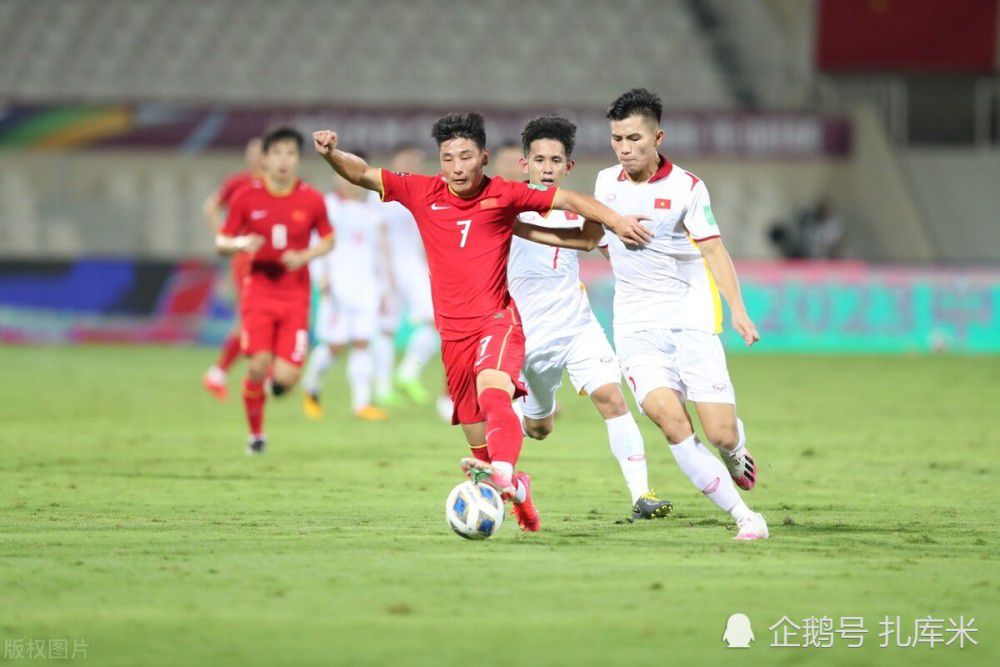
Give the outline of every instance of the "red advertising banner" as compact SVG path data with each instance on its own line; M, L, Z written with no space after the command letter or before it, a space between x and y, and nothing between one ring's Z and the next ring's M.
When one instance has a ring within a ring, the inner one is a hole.
M816 61L819 69L831 72L874 72L881 71L990 73L997 69L999 0L820 0L817 22Z

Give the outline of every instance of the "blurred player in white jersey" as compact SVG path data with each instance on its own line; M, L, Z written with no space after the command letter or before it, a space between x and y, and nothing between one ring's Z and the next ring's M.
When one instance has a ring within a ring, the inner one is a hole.
M723 245L705 184L697 176L678 167L657 151L665 136L660 124L662 105L660 98L646 89L631 89L613 102L608 111L612 145L620 164L600 171L596 181L594 197L614 209L648 216L654 240L642 249L630 248L606 234L604 251L610 258L615 277L614 338L624 373L641 408L661 429L678 464L694 485L737 522L737 540L767 539L769 531L762 515L748 508L733 483L748 491L756 484L757 467L746 446L744 430L735 410L735 397L719 335L723 329L720 290L730 308L732 325L748 346L759 340L758 333L745 308L731 258ZM704 446L696 435L684 401L692 401L708 440L719 450L723 463Z
M508 267L508 284L521 316L526 337L523 373L529 394L518 402L525 434L540 441L552 433L556 394L561 385L564 369L578 394L589 396L606 424L611 451L619 463L631 497L633 519L663 518L670 512L671 502L656 498L649 488L644 443L638 426L627 406L621 388L621 370L615 354L592 310L579 274L579 259L576 251L557 248L514 237ZM572 153L575 142L576 126L563 117L548 116L534 119L524 127L520 149L519 166L533 184L556 188L573 166ZM569 212L553 210L544 215L535 212L521 213L521 222L548 227L582 228L584 220Z
M417 226L411 213L398 202L381 203L378 193L370 192L369 199L380 211L385 223L384 237L386 261L381 262L380 277L385 292L381 311L379 331L374 344L376 371L375 401L386 406L397 402L394 385L413 401L422 404L429 400L429 394L420 382L420 376L430 359L440 348L440 339L433 325L433 309L427 263ZM425 152L416 146L404 146L395 151L391 164L391 170L401 173L420 173L425 159ZM398 367L394 372L395 360L394 335L401 325L404 313L412 328L406 349Z
M321 297L315 320L315 332L319 343L310 355L303 379L304 397L303 409L307 417L319 420L322 416L322 408L319 400L322 378L336 358L350 348L347 371L351 391L352 411L358 418L366 420L385 420L387 413L372 404L372 388L374 373L371 343L377 332L380 297L377 276L377 260L383 225L380 207L368 203L364 190L338 178L335 192L326 196L327 211L336 235L336 245L333 251L310 266L313 277L320 287Z

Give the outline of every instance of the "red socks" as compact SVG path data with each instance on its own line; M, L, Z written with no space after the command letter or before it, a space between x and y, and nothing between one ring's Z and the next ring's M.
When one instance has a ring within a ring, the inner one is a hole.
M474 446L470 445L470 449L474 457L479 460L488 463L492 462L491 461L488 450L488 446L484 445Z
M262 429L264 405L266 398L264 387L262 382L256 382L246 378L244 381L242 394L244 403L246 416L249 428L250 436L256 438L261 437L263 433Z
M219 369L226 372L240 353L240 336L235 334L228 335L223 344L221 353L216 363Z
M489 459L494 462L505 462L515 467L522 446L523 436L519 420L512 406L511 399L507 392L498 388L487 388L479 394L479 405L486 418L486 436Z

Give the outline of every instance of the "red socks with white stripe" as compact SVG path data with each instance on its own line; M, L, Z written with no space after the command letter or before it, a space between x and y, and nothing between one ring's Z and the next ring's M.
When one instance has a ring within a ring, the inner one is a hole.
M510 396L505 390L497 388L487 388L480 393L478 399L480 407L486 418L486 437L488 454L495 467L499 464L507 464L499 467L508 477L512 474L522 447L523 437L519 421L512 405Z

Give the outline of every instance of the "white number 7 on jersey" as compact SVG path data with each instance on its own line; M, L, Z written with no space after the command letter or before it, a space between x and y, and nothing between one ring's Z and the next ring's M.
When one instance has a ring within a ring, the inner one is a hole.
M462 235L460 244L460 248L465 248L472 220L463 220L457 221L456 225L463 227L461 233Z

